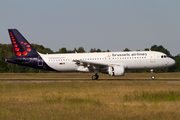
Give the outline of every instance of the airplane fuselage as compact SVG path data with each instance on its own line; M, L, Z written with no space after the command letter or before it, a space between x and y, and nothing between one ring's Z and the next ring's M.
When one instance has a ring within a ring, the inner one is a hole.
M169 67L173 64L174 64L174 60L166 56L166 54L158 52L152 51L135 51L131 52L113 52L93 53L83 53L63 54L49 54L43 55L45 54L40 54L44 61L41 61L41 65L43 65L43 62L44 62L48 65L53 69L57 71L80 71L76 69L80 67L73 61L79 60L83 62L84 61L91 63L101 64L109 66L110 65L117 64L115 65L120 65L124 66L125 69L153 69Z
M58 54L42 54L36 51L31 45L21 34L18 30L14 29L9 29L9 33L13 47L16 57L8 58L5 60L8 62L25 66L27 66L40 69L48 70L52 70L64 72L73 72L77 71L84 72L95 72L91 79L98 79L99 76L96 74L100 72L102 73L106 73L110 75L111 76L123 76L125 72L125 70L130 69L153 69L164 68L169 67L175 64L175 61L171 58L167 57L167 55L163 53L154 51L140 51L118 52L110 52L88 53L80 53ZM152 74L152 79L154 79L154 77Z

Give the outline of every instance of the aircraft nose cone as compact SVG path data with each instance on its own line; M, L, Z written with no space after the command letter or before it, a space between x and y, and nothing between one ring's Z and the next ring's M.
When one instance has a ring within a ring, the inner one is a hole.
M175 63L176 63L174 59L171 58L169 62L170 67L171 66L175 65Z

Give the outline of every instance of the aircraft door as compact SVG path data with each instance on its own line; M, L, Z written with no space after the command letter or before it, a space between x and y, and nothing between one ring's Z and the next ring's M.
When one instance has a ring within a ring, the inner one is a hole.
M43 60L39 55L38 58L38 66L43 66Z
M152 53L151 51L150 56L150 63L155 63L156 62L155 57L155 53Z

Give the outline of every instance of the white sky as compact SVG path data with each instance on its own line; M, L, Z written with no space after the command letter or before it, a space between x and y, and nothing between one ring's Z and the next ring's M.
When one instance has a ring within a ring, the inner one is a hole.
M144 48L149 48L154 45L161 45L170 51L173 56L180 54L180 1L178 0L104 0L0 0L0 43L5 44L10 44L10 41L7 29L12 28L18 29L29 42L42 45L53 50L54 52L59 50L60 48L65 47L69 50L73 50L74 48L83 47L88 53L91 48L98 48L102 50L118 51L122 51L126 48L133 50L144 50Z

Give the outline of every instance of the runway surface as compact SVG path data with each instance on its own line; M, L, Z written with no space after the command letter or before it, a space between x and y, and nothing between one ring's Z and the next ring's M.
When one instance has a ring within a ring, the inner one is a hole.
M88 81L180 81L180 79L157 79L153 80L149 79L100 79L96 80L88 79L0 79L0 81L23 81L21 82L25 81L40 82L57 82L55 81L59 82L57 81L62 82L67 82L65 81L70 82L77 81L75 82L81 81L81 82L85 81L83 82Z

